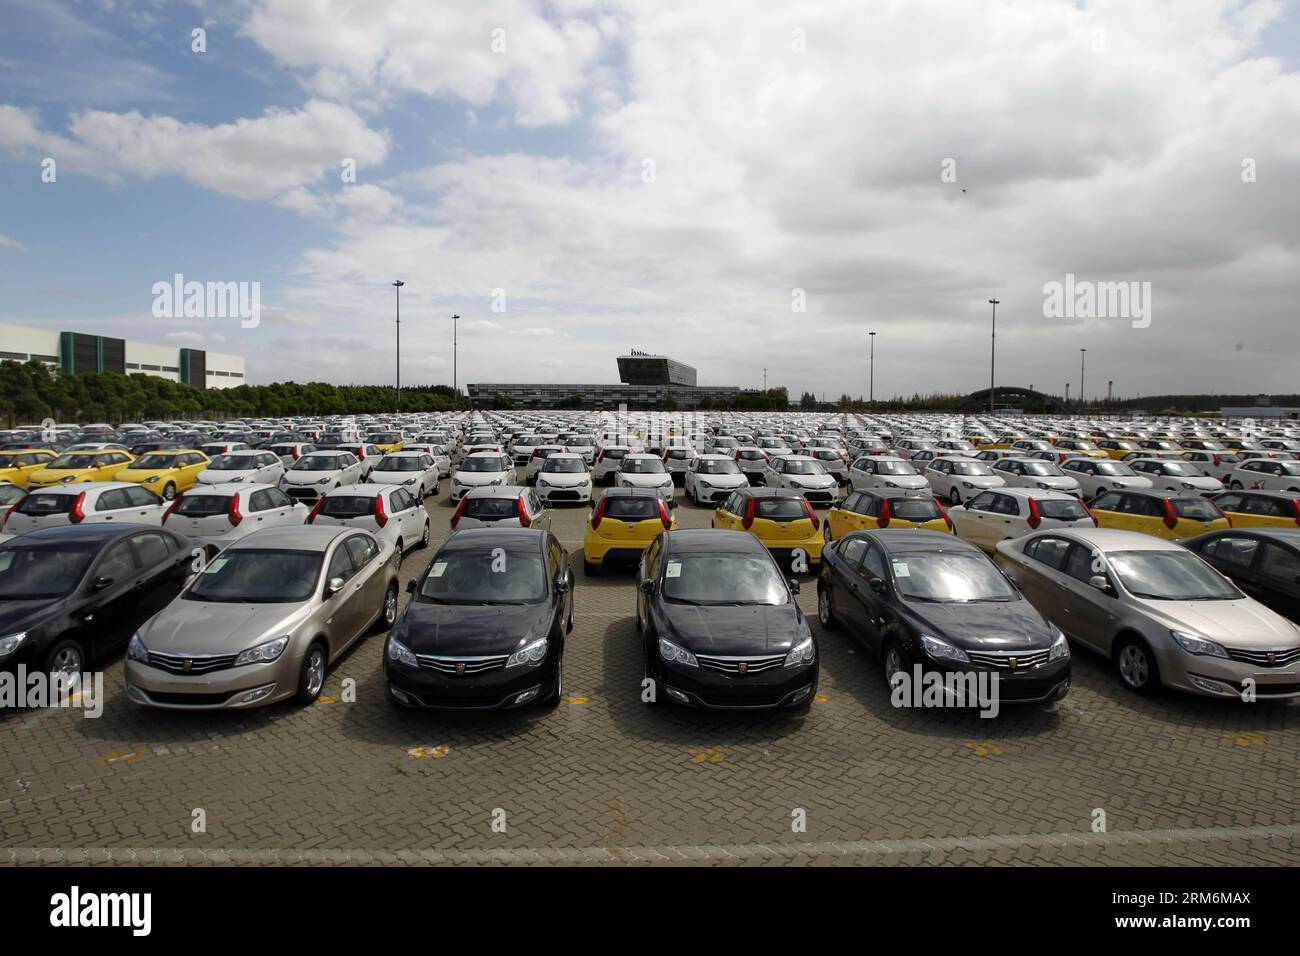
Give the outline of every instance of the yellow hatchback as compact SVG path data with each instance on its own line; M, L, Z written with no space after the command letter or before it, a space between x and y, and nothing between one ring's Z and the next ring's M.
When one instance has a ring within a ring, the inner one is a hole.
M116 480L138 483L168 501L193 487L196 477L209 464L210 458L196 450L165 450L145 453L116 475Z
M714 513L712 528L749 532L759 539L774 555L783 567L795 571L804 571L820 564L823 541L821 523L806 498L796 492L778 488L740 488L727 497Z
M617 563L634 563L661 532L676 529L676 518L672 513L675 503L668 503L656 489L628 487L617 487L607 490L593 508L585 529L583 545L584 566L587 576L595 576L604 565Z
M1289 492L1255 491L1244 490L1240 491L1227 491L1214 495L1211 499L1226 515L1234 528L1245 527L1300 527L1300 494Z
M1232 523L1214 501L1194 495L1175 495L1154 491L1109 491L1098 496L1089 506L1099 527L1141 532L1169 540L1175 540L1232 527Z
M1104 451L1111 460L1122 460L1127 454L1143 451L1135 441L1124 439L1101 439L1096 443L1100 450Z
M93 451L64 453L27 477L28 488L47 487L66 483L108 481L116 480L116 476L134 460L127 452L119 450Z
M853 531L893 528L897 529L918 528L954 534L953 525L942 505L931 495L917 496L901 492L892 494L875 491L863 491L849 494L843 502L828 512L823 527L824 542L830 543Z
M401 432L377 432L367 437L367 443L373 444L385 455L402 450L407 442Z
M22 487L27 487L27 477L40 470L57 457L57 453L47 449L26 449L0 452L0 483L7 482Z

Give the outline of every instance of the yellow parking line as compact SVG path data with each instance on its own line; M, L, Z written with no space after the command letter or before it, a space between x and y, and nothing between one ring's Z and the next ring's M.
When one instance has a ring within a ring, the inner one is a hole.
M977 742L973 741L967 741L964 745L967 749L971 750L976 756L983 757L1002 754L1001 748L995 743L988 741Z
M96 762L100 765L109 765L117 763L135 763L142 759L146 754L145 748L139 747L132 751L128 751L124 749L115 749L111 751L104 757L99 758Z
M688 751L691 757L691 762L695 764L703 764L708 763L717 764L725 761L725 755L723 749L719 747L711 747L709 748L689 748Z
M1267 746L1268 740L1264 735L1253 731L1236 731L1234 732L1224 732L1223 736L1232 741L1235 745L1240 747L1261 746Z
M448 755L450 748L446 745L437 745L433 746L423 745L408 748L407 755L413 759L440 759Z
M569 705L583 705L590 702L590 698L583 696L577 696L573 697L561 697L561 703Z

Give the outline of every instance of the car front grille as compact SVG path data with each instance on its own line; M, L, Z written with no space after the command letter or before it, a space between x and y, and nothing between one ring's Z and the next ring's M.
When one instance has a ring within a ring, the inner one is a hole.
M1018 671L1037 667L1047 663L1050 655L1050 650L1031 650L1020 652L966 652L972 664L1000 670L1011 670L1014 659L1014 669Z
M1295 647L1273 651L1262 651L1234 649L1227 649L1228 656L1233 660L1244 663L1262 667L1285 667L1300 661L1300 647Z
M314 501L319 497L319 493L314 487L290 486L284 489L285 493L292 499L306 501Z
M759 673L781 667L786 655L755 657L741 657L695 655L700 666L725 673L738 675Z
M468 657L416 655L420 666L445 674L458 675L474 675L504 668L508 655L482 657L478 656Z
M580 500L580 495L578 491L574 490L560 490L551 490L547 493L547 497L551 500L558 501L575 501Z
M234 695L230 693L195 693L146 691L147 697L155 703L165 705L213 706L224 703Z
M184 656L149 652L149 662L151 666L176 674L202 674L230 668L234 665L237 655Z

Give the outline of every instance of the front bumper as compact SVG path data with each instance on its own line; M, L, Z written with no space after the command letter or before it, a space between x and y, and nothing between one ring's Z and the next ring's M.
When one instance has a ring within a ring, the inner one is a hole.
M479 674L456 676L446 675L425 666L414 668L393 664L385 653L384 670L388 690L398 702L411 708L441 710L493 710L525 706L545 697L554 687L557 657L552 653L540 664L534 667L501 668Z
M797 667L776 669L749 676L730 675L703 667L684 667L659 661L662 677L658 691L666 699L685 706L723 710L768 710L800 705L815 697L819 674L818 661Z
M1241 699L1247 680L1253 680L1256 700L1300 698L1300 662L1285 666L1271 667L1230 659L1188 654L1178 649L1166 649L1156 654L1162 680L1167 685L1186 692L1208 697Z
M135 703L160 709L197 710L244 709L263 706L284 700L296 694L302 656L292 657L287 651L280 659L270 664L255 664L228 668L197 675L180 674L128 659L124 666L124 680L128 697Z
M543 501L554 502L590 502L592 497L593 485L589 484L567 487L551 486L538 483L534 486L536 493Z

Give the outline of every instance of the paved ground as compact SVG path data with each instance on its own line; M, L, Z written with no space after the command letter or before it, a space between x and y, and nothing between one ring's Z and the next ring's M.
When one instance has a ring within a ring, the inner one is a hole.
M651 711L641 704L630 573L584 580L580 551L585 508L558 512L554 529L575 557L578 611L566 658L567 700L554 711L451 715L394 712L384 700L381 681L382 634L367 638L331 672L322 701L309 709L282 706L258 712L196 715L145 711L124 699L120 660L108 668L106 713L96 721L69 710L0 714L0 861L59 860L479 862L648 861L859 863L1300 864L1300 705L1229 704L1172 696L1143 701L1124 691L1101 661L1076 656L1073 693L1053 709L1005 710L995 721L957 713L894 710L876 668L844 632L822 633L815 621L815 588L805 587L799 599L821 641L821 695L809 716L697 713L670 706ZM429 502L437 542L446 536L451 509L445 493ZM710 513L684 502L677 513L682 527L707 527ZM428 561L432 551L409 557L403 578ZM356 681L356 702L340 700L346 677ZM196 809L204 812L207 832L192 832ZM1105 833L1093 832L1096 812L1105 812Z

